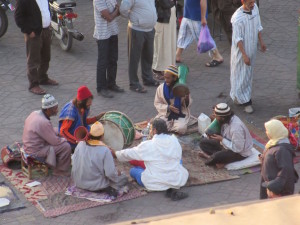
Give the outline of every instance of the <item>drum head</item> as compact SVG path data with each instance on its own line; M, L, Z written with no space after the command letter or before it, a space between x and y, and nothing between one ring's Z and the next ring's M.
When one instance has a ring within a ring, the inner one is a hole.
M189 94L190 93L189 90L188 86L184 84L179 84L179 83L175 85L174 84L173 91L173 95L176 97L183 97Z
M109 121L102 120L101 123L103 124L104 130L104 134L103 141L106 145L110 147L114 150L122 150L124 145L124 138L123 134L118 125L113 122Z

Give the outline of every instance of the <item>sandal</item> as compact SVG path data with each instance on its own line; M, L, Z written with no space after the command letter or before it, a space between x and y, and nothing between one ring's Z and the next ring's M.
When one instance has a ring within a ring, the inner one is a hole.
M147 91L144 87L140 86L136 87L132 86L131 85L130 90L138 93L146 93Z
M47 94L46 93L46 91L38 86L36 86L31 88L28 90L34 94L41 95Z
M207 67L215 67L223 63L223 61L219 61L212 59L214 60L212 60L204 65Z
M188 194L183 192L178 191L174 191L173 193L172 191L171 198L174 202L175 201L181 200L187 198L188 196Z

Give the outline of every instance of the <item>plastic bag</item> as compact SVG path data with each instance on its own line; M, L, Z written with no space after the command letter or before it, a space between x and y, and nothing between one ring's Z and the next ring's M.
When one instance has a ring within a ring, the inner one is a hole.
M199 39L197 47L198 53L204 53L216 47L215 43L212 37L211 37L209 29L207 25L205 26L201 26L201 31L199 37Z

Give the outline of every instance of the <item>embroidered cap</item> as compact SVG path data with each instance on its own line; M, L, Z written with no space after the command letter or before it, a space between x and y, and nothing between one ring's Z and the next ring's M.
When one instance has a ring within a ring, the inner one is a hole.
M227 116L231 114L231 110L229 106L225 103L220 103L216 105L214 109L215 115L218 116Z
M42 101L42 109L46 109L51 108L57 105L58 105L58 101L51 95L49 94L47 94L43 96Z
M167 72L172 74L173 75L178 77L179 76L178 71L178 67L175 65L171 65L167 67L167 69L163 72Z
M101 123L97 121L91 126L90 133L91 135L95 137L98 137L103 135L104 133L104 128L102 124L103 123Z
M92 93L90 91L87 86L81 86L78 88L77 95L77 100L81 101L86 99L90 97L92 97Z

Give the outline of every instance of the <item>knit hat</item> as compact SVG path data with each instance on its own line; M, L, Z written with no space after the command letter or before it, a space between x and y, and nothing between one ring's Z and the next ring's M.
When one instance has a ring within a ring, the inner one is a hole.
M90 91L87 86L81 86L78 88L77 95L77 100L81 101L86 99L90 97L92 97L92 93Z
M214 109L214 112L216 116L226 116L231 115L231 110L229 106L225 103L220 103L216 105Z
M95 137L98 137L103 135L104 133L104 128L102 124L103 123L101 123L97 121L91 126L90 132L90 136L91 135Z
M49 94L45 94L42 99L42 109L46 109L51 108L58 105L58 101L51 95Z
M167 69L163 72L167 72L172 74L173 75L178 77L179 76L178 71L178 67L175 65L171 65L167 67Z

